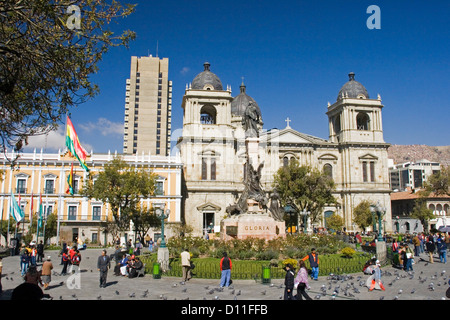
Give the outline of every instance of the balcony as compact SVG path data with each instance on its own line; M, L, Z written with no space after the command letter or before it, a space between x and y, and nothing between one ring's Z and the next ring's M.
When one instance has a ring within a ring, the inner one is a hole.
M44 194L56 194L56 189L54 188L44 188Z
M25 194L26 192L26 188L24 187L17 187L16 189L16 193L21 194Z

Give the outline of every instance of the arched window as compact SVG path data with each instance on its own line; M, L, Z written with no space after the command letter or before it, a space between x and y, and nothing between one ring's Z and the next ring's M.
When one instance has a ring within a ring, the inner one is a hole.
M357 130L369 130L369 124L370 120L369 116L365 113L363 112L359 112L356 118L357 124Z
M429 209L433 211L433 215L435 211L435 209L436 209L434 204L430 204L429 207Z
M200 113L200 120L201 124L216 124L216 119L217 113L215 107L214 107L210 105L206 105L202 107Z
M289 160L287 156L286 156L284 157L283 158L283 166L286 167L289 165Z
M334 119L334 128L335 134L338 134L341 130L341 118L339 113Z
M446 204L444 206L444 211L445 215L448 215L449 211L449 206L450 205Z
M332 179L333 179L333 169L331 164L326 164L323 166L323 170L324 174L328 176Z
M442 206L441 204L437 204L436 207L436 212L437 210L436 214L441 215L442 213Z

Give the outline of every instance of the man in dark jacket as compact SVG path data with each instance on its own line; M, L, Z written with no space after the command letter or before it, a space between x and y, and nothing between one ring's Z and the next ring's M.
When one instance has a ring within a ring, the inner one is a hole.
M287 264L285 267L286 274L285 277L285 281L284 283L285 285L284 300L294 300L293 295L294 286L295 272L291 264Z
M142 262L139 258L140 257L135 257L135 262L131 267L130 265L129 274L129 278L133 278L138 276L139 272L143 267L143 263Z
M100 288L105 288L106 286L107 273L109 268L110 268L110 257L106 255L106 250L102 250L102 255L98 258L97 267L100 272Z

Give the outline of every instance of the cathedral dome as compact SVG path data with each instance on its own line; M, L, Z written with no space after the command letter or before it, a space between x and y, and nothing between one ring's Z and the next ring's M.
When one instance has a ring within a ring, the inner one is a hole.
M232 102L231 103L231 113L236 116L244 116L245 112L246 109L250 102L252 102L255 106L260 118L261 118L261 112L259 107L255 100L247 94L246 93L246 87L242 81L242 83L240 87L240 94L234 98Z
M209 62L205 62L204 65L204 71L198 74L194 79L191 85L191 88L197 90L223 90L222 84L220 79L215 74L210 71L210 66Z
M337 99L338 100L342 98L342 97L347 98L356 98L369 99L369 95L366 89L362 84L355 80L354 79L355 75L352 71L349 74L349 81L346 83L344 85L339 92Z

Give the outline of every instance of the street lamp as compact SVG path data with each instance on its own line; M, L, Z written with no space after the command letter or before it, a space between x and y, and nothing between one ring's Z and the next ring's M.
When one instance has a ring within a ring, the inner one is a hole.
M165 205L164 204L162 208L157 208L155 211L156 215L161 219L161 241L160 245L158 249L158 255L157 259L158 261L161 265L163 271L164 271L168 270L169 266L169 251L166 245L164 233L164 220L169 217L170 213L170 209L166 209L164 212L164 209Z
M165 212L167 214L164 214L164 206L162 210L161 208L156 209L156 214L161 220L161 241L160 248L166 248L166 245L164 233L164 220L169 217L170 213L170 209L166 209Z
M386 208L382 207L377 201L377 204L375 205L370 205L370 210L372 214L374 220L376 225L376 221L378 220L378 225L379 223L378 230L378 241L383 241L382 232L382 218L385 214L386 212Z
M303 219L303 232L306 233L307 231L307 220L311 213L310 211L306 211L306 209L305 209L301 212L300 213Z

